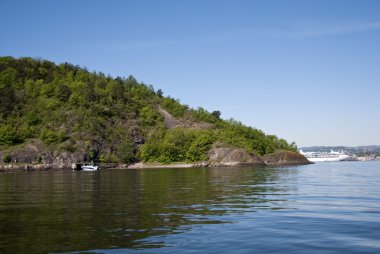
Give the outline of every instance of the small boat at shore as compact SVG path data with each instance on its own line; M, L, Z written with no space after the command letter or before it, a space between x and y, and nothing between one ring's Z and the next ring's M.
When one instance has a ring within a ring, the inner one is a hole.
M98 166L90 165L82 165L81 168L83 171L96 171L98 170Z

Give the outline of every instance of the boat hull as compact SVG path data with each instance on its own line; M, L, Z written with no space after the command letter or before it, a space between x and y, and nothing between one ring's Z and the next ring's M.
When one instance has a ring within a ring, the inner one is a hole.
M97 171L98 170L98 166L89 166L85 165L87 166L82 166L82 171Z

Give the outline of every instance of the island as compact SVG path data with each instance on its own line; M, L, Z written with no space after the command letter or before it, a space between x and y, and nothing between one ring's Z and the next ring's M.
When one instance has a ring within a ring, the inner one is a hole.
M297 165L310 163L306 158L298 153L296 145L274 135L269 135L260 130L243 124L233 119L222 119L220 110L209 112L202 107L192 108L169 96L165 96L161 89L155 90L152 86L137 81L133 76L115 78L100 72L90 72L86 68L67 63L57 64L43 59L0 57L0 172L15 168L38 170L71 168L78 163L92 162L107 167L135 168L176 166L181 167L224 167L274 165Z

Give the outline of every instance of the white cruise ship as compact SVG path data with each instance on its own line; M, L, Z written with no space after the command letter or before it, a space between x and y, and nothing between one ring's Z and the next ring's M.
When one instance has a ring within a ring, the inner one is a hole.
M341 151L342 152L336 152L331 150L330 152L304 152L300 149L300 154L304 155L309 161L314 162L341 161L358 161L358 157L354 154L352 155L348 155Z

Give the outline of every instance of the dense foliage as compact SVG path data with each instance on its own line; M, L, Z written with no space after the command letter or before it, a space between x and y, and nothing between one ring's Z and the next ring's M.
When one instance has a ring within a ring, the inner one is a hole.
M197 130L181 128L175 128L166 131L160 130L152 133L148 140L148 142L141 147L140 154L141 158L145 161L169 163L169 162L182 161L192 162L197 161L207 160L207 153L215 139L212 131L206 130Z
M207 152L213 143L217 141L243 148L261 155L272 152L276 149L295 150L295 143L290 145L284 140L272 135L265 135L262 131L243 125L237 121L220 119L220 111L209 112L202 108L192 109L172 98L164 96L161 90L155 91L152 86L141 83L131 76L127 78L113 78L100 72L90 72L85 68L66 63L57 65L45 60L25 58L0 57L0 149L9 148L36 140L41 140L47 148L60 152L84 152L86 158L106 162L122 162L127 163L139 160L164 162L185 161L198 161L207 159ZM171 129L165 128L164 118L159 110L160 106L181 122L195 124ZM196 123L206 123L207 128L197 128Z

